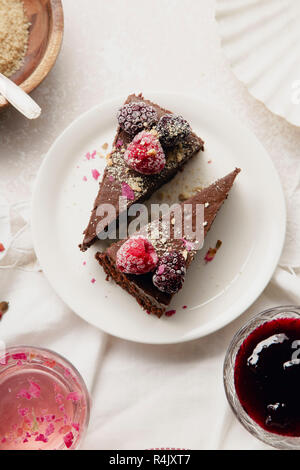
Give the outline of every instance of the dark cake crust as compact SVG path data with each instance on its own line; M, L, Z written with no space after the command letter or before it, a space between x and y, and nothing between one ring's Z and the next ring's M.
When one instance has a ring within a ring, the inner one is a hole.
M135 298L139 305L145 310L149 313L156 315L160 318L165 311L165 306L159 305L159 303L155 304L154 298L149 296L141 289L139 287L135 281L130 279L131 276L122 273L116 269L116 265L111 260L109 256L105 253L97 252L95 257L99 263L103 268L109 279L111 277L119 286ZM147 276L143 276L145 282L145 277ZM150 285L150 278L149 283Z

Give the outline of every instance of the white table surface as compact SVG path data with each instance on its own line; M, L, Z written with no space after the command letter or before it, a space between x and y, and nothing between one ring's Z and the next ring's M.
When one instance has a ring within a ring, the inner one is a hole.
M298 269L300 265L299 228L292 214L299 208L300 196L298 189L300 129L271 114L263 105L250 96L245 88L233 75L221 49L215 21L213 0L112 0L64 0L65 33L62 51L54 68L44 82L32 95L43 109L40 120L29 122L11 108L0 115L0 199L11 204L30 200L33 183L42 160L53 141L74 118L94 105L112 97L147 90L185 92L216 101L236 115L257 136L271 156L279 172L286 195L288 210L288 230L286 243L279 269L264 293L244 315L223 330L207 337L187 344L168 346L148 346L126 342L106 335L77 318L55 295L42 273L32 273L19 269L0 269L0 300L10 300L10 309L0 324L0 338L10 344L27 343L49 347L67 356L80 370L87 382L93 399L90 427L83 447L93 449L175 447L195 449L224 448L228 449L267 448L246 432L233 417L225 400L222 383L222 365L225 352L233 333L251 315L270 306L300 303L300 299L294 292L299 286Z

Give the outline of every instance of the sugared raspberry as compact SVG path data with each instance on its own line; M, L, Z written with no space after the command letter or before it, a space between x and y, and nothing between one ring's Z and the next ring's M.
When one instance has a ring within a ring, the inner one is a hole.
M143 131L138 134L128 146L124 156L124 158L128 166L138 172L144 174L156 174L161 172L166 163L166 158L156 133L155 131L147 132L149 131Z
M171 147L178 144L188 136L191 132L191 128L188 122L181 116L173 114L166 114L161 117L157 126L157 131L160 139L163 145L167 147Z
M158 121L158 116L155 109L151 106L147 105L143 102L134 102L132 103L126 104L121 107L118 112L117 117L120 127L133 137L135 135L139 132L144 129L151 129Z
M154 270L158 262L158 257L154 247L147 239L141 236L129 238L120 248L117 253L116 264L118 269L122 272L130 274L144 274Z
M174 251L170 252L167 252L159 259L156 271L153 277L153 284L161 291L166 293L173 294L179 291L183 285L184 279L186 272L186 265L185 260L182 254Z

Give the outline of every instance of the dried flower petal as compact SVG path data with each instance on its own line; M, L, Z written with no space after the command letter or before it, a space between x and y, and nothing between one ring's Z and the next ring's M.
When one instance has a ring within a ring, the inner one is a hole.
M130 186L127 183L123 182L122 185L122 196L123 196L130 200L134 200L135 197L134 192Z
M24 353L15 353L17 354L12 354L12 358L15 360L25 360L27 359L27 355Z
M195 244L191 242L186 240L187 239L182 238L181 241L183 242L184 246L187 251L193 251L191 250L195 249Z
M78 433L80 429L80 424L78 423L74 423L76 422L72 423L72 426Z
M99 171L96 169L92 169L92 175L95 180L99 180L98 179L100 175Z
M72 446L74 437L73 433L70 431L69 433L64 436L64 442L67 448L70 448Z
M40 396L41 389L39 385L34 382L30 382L29 390L28 390L32 398L39 398Z
M165 311L165 316L170 317L174 315L175 313L176 315L176 310L170 310L166 312Z
M0 320L1 320L3 316L7 311L9 307L9 306L8 302L0 302Z
M6 313L9 307L9 303L4 301L2 302L0 302L0 311L2 314Z
M209 249L206 254L204 258L204 259L206 263L211 262L214 258L217 252L221 246L222 245L222 241L218 240L216 244L215 248L209 248Z
M80 401L81 397L81 395L77 392L71 392L67 395L66 399L69 400L73 400L71 401L76 402Z

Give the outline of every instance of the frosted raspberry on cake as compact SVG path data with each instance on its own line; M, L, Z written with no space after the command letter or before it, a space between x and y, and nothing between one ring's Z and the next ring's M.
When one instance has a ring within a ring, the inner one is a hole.
M124 155L124 159L129 167L139 173L147 175L156 174L160 173L165 166L166 160L164 152L159 141L158 136L156 131L143 131L136 135L132 142L128 146Z

